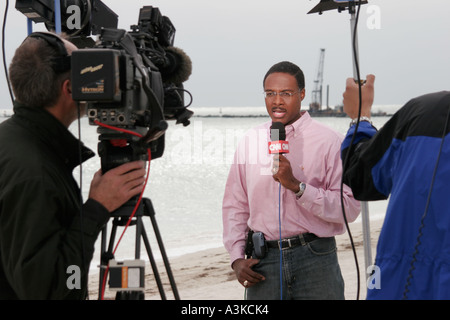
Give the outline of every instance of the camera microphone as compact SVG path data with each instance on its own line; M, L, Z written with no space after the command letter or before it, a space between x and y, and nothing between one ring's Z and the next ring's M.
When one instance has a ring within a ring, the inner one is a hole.
M190 58L182 49L172 46L165 48L167 61L169 62L165 66L161 68L162 80L166 83L180 84L188 80L192 72L192 62Z
M285 126L280 122L273 122L271 128L270 126L270 130L271 142L270 140L268 144L269 150L269 154L280 154L289 153L289 142L285 140L286 138Z

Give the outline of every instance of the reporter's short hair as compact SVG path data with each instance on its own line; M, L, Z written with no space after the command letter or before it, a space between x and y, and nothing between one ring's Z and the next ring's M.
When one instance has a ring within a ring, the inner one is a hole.
M298 86L301 91L305 86L305 80L303 71L295 64L291 62L287 61L282 61L272 66L267 72L264 78L263 83L263 87L266 79L270 74L279 72L284 73L290 74L290 75L294 76L297 81Z
M16 51L9 68L9 77L14 94L17 101L26 105L42 108L53 106L57 101L61 93L61 88L62 84L65 80L70 78L70 71L58 74L53 70L53 60L58 57L58 52L43 39L39 38L28 37Z

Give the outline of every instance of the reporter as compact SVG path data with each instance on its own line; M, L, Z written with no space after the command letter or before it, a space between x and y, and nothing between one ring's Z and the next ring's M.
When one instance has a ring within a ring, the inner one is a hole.
M266 108L271 120L250 130L238 145L229 173L224 193L222 212L224 245L229 253L232 267L240 284L245 286L248 300L279 299L344 299L344 284L336 250L335 236L346 231L341 207L340 188L341 175L340 148L342 137L336 132L314 121L307 111L300 110L305 94L304 73L298 66L288 61L283 61L272 66L267 72L263 80ZM274 122L280 122L286 127L286 136L291 152L285 155L277 155L274 160L266 148L270 135L270 125ZM246 234L248 240L249 232L262 232L266 241L267 251L264 257L251 256L246 260ZM355 221L360 211L360 207L347 186L343 186L343 202L350 221ZM280 272L280 253L282 249L282 267ZM269 167L271 174L262 174ZM259 131L263 134L261 139L258 135ZM258 150L258 145L266 146Z
M16 51L11 63L9 71L12 86L16 99L14 106L14 115L0 125L0 299L85 299L87 295L87 283L89 266L93 256L95 242L101 230L109 219L110 213L141 192L145 178L144 161L128 163L104 173L97 172L92 180L88 200L83 203L80 190L72 174L74 168L95 154L73 136L67 128L78 116L78 107L71 94L70 65L70 54L77 49L74 45L56 35L48 33L35 33L26 38ZM68 271L70 266L80 267L80 286L70 290L68 281L72 273Z

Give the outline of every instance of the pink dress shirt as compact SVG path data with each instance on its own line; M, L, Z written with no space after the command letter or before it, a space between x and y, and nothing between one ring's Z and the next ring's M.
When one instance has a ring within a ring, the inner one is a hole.
M279 205L280 209L282 238L291 237L307 231L321 237L329 237L346 232L341 205L340 188L342 169L340 150L343 136L330 128L312 119L308 112L303 112L302 116L291 125L286 125L286 139L289 143L289 153L283 155L290 161L294 176L307 185L304 194L299 198L291 191L281 186L281 205L279 201L279 183L272 178L273 155L268 154L268 145L272 122L268 122L248 131L238 145L227 181L223 201L223 236L224 244L230 255L231 263L238 258L244 258L245 239L249 228L256 232L263 232L267 241L280 239L279 228ZM350 188L344 185L343 196L346 215L348 222L355 221L360 211L359 202L354 199Z

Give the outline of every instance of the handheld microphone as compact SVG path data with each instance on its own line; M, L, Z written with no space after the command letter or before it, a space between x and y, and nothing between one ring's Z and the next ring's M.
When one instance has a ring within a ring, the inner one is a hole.
M269 154L278 154L289 153L289 145L288 141L285 140L286 138L285 126L280 122L273 122L271 127L270 128L270 132L271 140L273 141L269 141L268 146L269 150Z
M278 154L289 153L289 143L285 140L286 138L285 126L280 122L272 122L272 126L270 128L270 136L272 141L269 141L268 145L269 147L269 154ZM280 244L282 239L281 224L282 219L281 218L281 182L279 181L278 196L278 210L279 236ZM280 257L279 255L280 263L280 299L283 300L283 281L282 262L283 258L281 246L280 247ZM272 170L272 174L276 174L278 170L278 167L274 167Z

